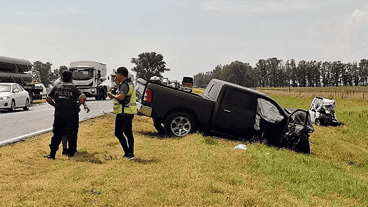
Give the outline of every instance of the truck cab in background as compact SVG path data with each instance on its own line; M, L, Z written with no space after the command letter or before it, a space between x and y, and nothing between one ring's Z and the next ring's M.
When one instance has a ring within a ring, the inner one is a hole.
M73 73L73 84L78 88L88 97L95 97L96 100L101 100L101 99L105 100L107 96L107 86L102 84L106 79L107 70L106 68L106 64L101 63L93 61L74 61L76 62L71 62L69 70Z

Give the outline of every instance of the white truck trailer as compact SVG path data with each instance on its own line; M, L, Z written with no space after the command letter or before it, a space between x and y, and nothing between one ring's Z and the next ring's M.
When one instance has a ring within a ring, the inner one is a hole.
M69 69L73 74L73 84L77 87L88 97L95 97L96 100L105 100L107 96L107 86L102 84L106 79L107 69L105 64L93 61L75 61L70 63L70 67Z

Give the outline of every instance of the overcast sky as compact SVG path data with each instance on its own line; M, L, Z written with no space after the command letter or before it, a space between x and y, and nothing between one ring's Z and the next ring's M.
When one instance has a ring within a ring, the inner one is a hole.
M182 76L192 76L201 72L211 71L218 65L225 65L237 60L255 66L259 59L267 59L273 57L284 60L294 59L298 62L303 60L355 62L368 58L368 0L133 0L86 0L70 1L34 0L30 1L10 0L1 0L0 5L0 55L9 57L52 63L52 70L64 65L69 67L70 61L85 60L98 61L107 65L108 73L121 65L130 69L135 66L130 61L142 52L154 52L162 54L170 71L162 74L170 79L182 80Z

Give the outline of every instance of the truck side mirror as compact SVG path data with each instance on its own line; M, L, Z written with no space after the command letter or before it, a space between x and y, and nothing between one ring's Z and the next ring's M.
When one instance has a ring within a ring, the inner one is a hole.
M18 89L15 89L14 88L13 93L17 93L21 90Z

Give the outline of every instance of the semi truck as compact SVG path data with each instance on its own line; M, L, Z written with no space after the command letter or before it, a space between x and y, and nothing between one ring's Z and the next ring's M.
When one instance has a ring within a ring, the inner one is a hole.
M28 60L8 57L0 56L0 83L19 83L29 94L31 104L32 101L38 99L42 99L42 95L43 87L39 85L40 81L39 73L34 70L32 63Z
M96 100L105 100L107 96L107 86L102 84L106 79L107 70L106 68L106 64L101 63L93 61L75 61L70 63L70 67L69 69L73 74L73 84L78 88L88 97L95 97Z

